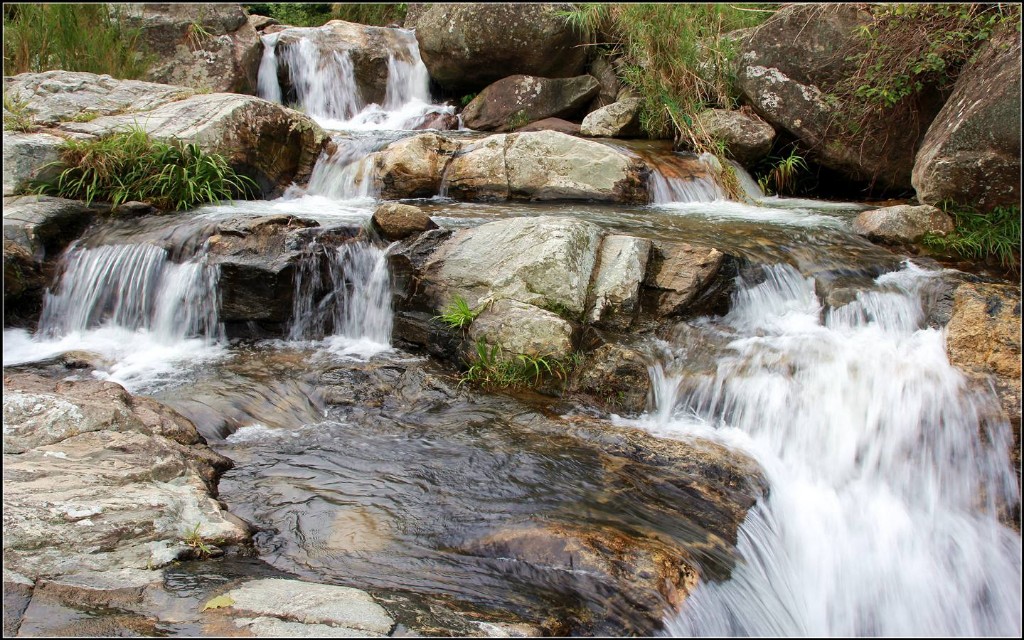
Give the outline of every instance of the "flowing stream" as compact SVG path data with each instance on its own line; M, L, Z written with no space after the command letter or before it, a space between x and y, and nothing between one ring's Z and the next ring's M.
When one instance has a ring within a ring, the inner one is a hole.
M94 353L92 374L166 402L192 419L214 448L237 462L221 483L221 499L259 529L255 543L261 559L278 569L317 581L435 595L533 619L591 611L590 633L656 633L632 594L616 594L579 572L532 572L506 558L483 555L479 545L506 528L548 521L570 526L645 531L690 544L708 538L689 503L651 470L610 465L600 445L567 438L558 417L510 398L465 395L427 359L392 346L391 280L383 248L360 240L332 246L311 235L295 274L293 310L285 340L228 341L218 315L219 269L209 261L210 223L227 218L286 213L317 219L325 228L366 223L376 203L371 154L443 108L431 104L425 71L410 33L402 32L408 51L391 57L385 104L367 104L359 97L347 52L323 58L311 37L281 48L276 34L266 36L259 95L282 102L277 66L286 64L296 102L335 133L336 151L320 159L306 188L294 187L279 200L204 207L187 220L161 221L155 230L96 230L67 250L36 334L5 330L4 367L38 363L71 350ZM697 160L639 146L628 147L654 164L651 205L457 203L440 195L417 203L443 227L463 227L511 216L571 215L635 236L711 244L743 259L728 314L682 322L669 337L645 337L655 397L646 415L609 420L669 439L709 439L750 455L763 468L770 490L747 514L735 549L700 550L705 567L735 565L725 573L710 571L678 611L662 621L669 635L1010 635L1021 633L1021 536L999 520L999 511L1020 503L1016 476L1008 458L1009 425L992 418L995 396L970 385L945 357L944 332L927 321L942 270L895 256L864 241L849 230L858 205L762 197L750 177L740 174L751 203L725 201L717 183L693 176ZM846 304L826 301L837 287L849 291Z

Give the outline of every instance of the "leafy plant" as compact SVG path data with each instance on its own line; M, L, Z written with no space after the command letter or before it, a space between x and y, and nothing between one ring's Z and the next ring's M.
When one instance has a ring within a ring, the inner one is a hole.
M187 29L187 38L192 50L195 51L202 48L204 42L213 35L199 22L191 22Z
M530 122L529 114L526 111L521 109L510 115L506 124L508 130L515 130L524 126Z
M966 209L952 209L951 205L946 204L943 208L952 215L955 221L955 231L945 237L932 234L926 235L923 240L924 245L939 252L952 253L968 260L986 261L995 260L1004 269L1015 274L1020 274L1021 222L1021 213L1019 207L998 207L986 214Z
M285 25L301 27L320 27L332 18L332 4L268 3L260 4L244 4L243 6L249 13L271 17Z
M214 551L210 546L206 544L199 532L201 523L197 523L192 529L187 530L183 535L182 542L191 548L195 550L196 555L203 558L213 555Z
M456 295L440 315L433 317L440 320L452 329L461 329L467 327L472 323L482 310L473 311L469 306L465 299L460 296Z
M552 357L536 356L525 354L510 354L505 352L500 345L488 345L484 340L478 340L475 344L475 357L467 370L460 379L460 385L470 383L475 384L486 389L518 389L538 386L545 378L553 377L564 384L578 360L575 356L564 360Z
M143 78L153 58L140 52L140 29L128 27L122 19L118 5L98 4L34 4L24 3L4 6L4 75L53 70L84 71L127 79Z
M27 132L32 131L35 127L34 120L31 113L28 108L29 102L21 98L20 94L4 94L3 103L4 114L3 125L4 130L23 132Z
M245 197L256 191L256 185L250 178L236 173L219 154L206 153L196 144L168 143L152 140L142 128L136 127L96 140L67 140L61 145L59 165L67 167L53 179L35 183L31 189L35 193L78 199L90 203L96 200L111 202L115 206L131 200L147 201L160 208L183 210L200 204L238 197Z
M808 171L808 166L803 157L797 154L795 147L787 157L772 157L768 159L774 163L766 174L758 178L758 184L765 193L790 194L795 192L800 172Z
M471 93L461 97L460 104L462 107L466 107L471 101L477 97L478 93Z

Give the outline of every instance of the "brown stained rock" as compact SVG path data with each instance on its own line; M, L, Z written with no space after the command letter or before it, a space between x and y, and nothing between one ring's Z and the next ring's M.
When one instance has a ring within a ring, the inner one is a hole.
M853 223L854 231L874 241L886 244L901 245L918 243L926 234L932 233L943 236L953 232L955 227L951 217L939 209L926 205L919 206L902 205L861 212Z
M414 206L391 202L386 202L378 206L372 217L373 223L377 225L383 236L389 240L399 240L438 227L428 215L418 208Z
M599 91L600 85L596 79L588 75L565 78L546 78L523 75L515 75L506 77L488 86L468 104L462 114L464 124L468 129L503 132L515 130L529 123L551 117L565 118L577 115Z
M669 316L681 314L713 280L722 266L726 256L717 249L675 242L655 241L644 280L646 307L659 316Z
M640 353L622 345L612 343L606 344L587 354L584 361L576 370L576 374L570 385L570 390L574 393L583 395L587 400L608 411L617 413L638 414L645 411L650 384L646 358Z
M551 117L538 120L515 130L519 132L544 131L554 131L570 135L580 135L580 124L575 123L559 118L555 118Z
M460 149L462 143L431 133L426 133L397 141L375 154L374 165L374 172L381 189L381 197L387 199L430 197L438 194L442 186L442 179L453 157Z

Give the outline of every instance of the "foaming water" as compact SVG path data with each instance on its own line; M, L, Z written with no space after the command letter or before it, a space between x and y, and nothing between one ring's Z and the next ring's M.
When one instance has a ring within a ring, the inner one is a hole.
M289 335L289 340L323 340L323 347L336 354L366 357L389 350L393 318L391 307L391 279L384 251L368 243L352 242L336 247L324 247L314 241L296 272L293 317Z
M726 200L719 200L712 202L690 201L668 201L656 205L659 210L678 215L699 217L711 221L728 221L732 220L751 221L780 225L803 227L830 227L838 229L846 229L847 223L843 217L830 215L801 208L757 206Z
M788 266L765 267L763 279L741 282L730 312L719 325L732 339L714 374L689 380L663 373L653 376L660 401L674 403L669 411L661 407L640 422L655 433L685 438L715 430L719 438L751 453L761 464L771 484L770 495L750 511L740 532L737 549L743 559L726 582L704 581L665 625L671 635L780 635L844 636L863 635L1019 635L1021 630L1021 537L998 521L998 509L1020 501L1009 459L1009 426L994 415L995 398L969 388L964 378L946 359L943 332L926 327L920 292L935 275L910 266L877 279L875 290L861 293L853 304L823 313L811 280Z
M367 102L360 92L350 50L326 50L320 46L325 34L317 29L292 29L304 34L288 46L280 45L280 33L263 36L264 52L258 75L258 96L281 104L286 100L278 79L278 64L285 65L297 106L326 129L359 131L417 129L439 115L454 115L455 107L430 103L429 74L419 54L418 44L411 30L389 29L399 46L388 54L388 76L383 105Z

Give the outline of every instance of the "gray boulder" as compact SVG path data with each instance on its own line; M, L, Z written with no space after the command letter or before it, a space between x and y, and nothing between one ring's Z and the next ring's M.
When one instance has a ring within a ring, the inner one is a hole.
M505 352L504 358L515 354L523 354L535 357L552 357L560 359L568 357L573 351L573 326L557 314L529 304L503 299L488 305L469 327L469 339L475 343L481 341L489 345L498 346Z
M27 188L33 180L49 180L60 174L56 164L60 160L59 148L64 142L63 138L45 133L24 133L5 131L3 137L3 196L18 194Z
M766 156L770 151L776 136L774 128L755 115L742 112L717 109L708 109L697 116L699 124L713 137L724 142L728 153L742 165L749 166Z
M462 114L465 126L470 129L501 132L519 129L526 124L551 117L563 118L575 116L598 93L600 86L597 80L591 76L585 75L562 79L558 78L544 78L525 75L514 75L502 79L488 86L468 104Z
M594 137L639 137L642 133L640 118L641 101L637 98L628 98L621 101L615 102L590 113L584 118L580 131L582 135Z
M449 90L467 92L476 91L497 80L510 75L523 74L549 78L562 78L580 75L583 70L586 54L582 36L574 31L558 13L569 9L571 5L534 3L518 4L437 3L407 15L405 27L415 29L421 55L434 81Z
M259 37L240 4L216 3L175 3L169 4L130 3L117 6L126 27L140 29L140 47L155 58L146 76L150 81L218 92L255 93L258 68L262 49Z
M952 219L942 211L934 207L926 205L919 206L902 205L861 212L853 223L854 231L874 241L896 245L918 243L928 232L943 236L953 232L955 227Z
M623 330L631 325L640 307L640 287L645 275L652 246L651 240L621 235L609 235L603 239L598 256L598 265L594 273L590 289L591 297L587 319L593 326Z
M985 44L974 61L963 69L951 95L924 136L913 169L913 184L919 201L928 204L938 204L946 200L986 211L1001 205L1019 205L1021 198L1021 127L1021 36L1019 31L1011 28Z

